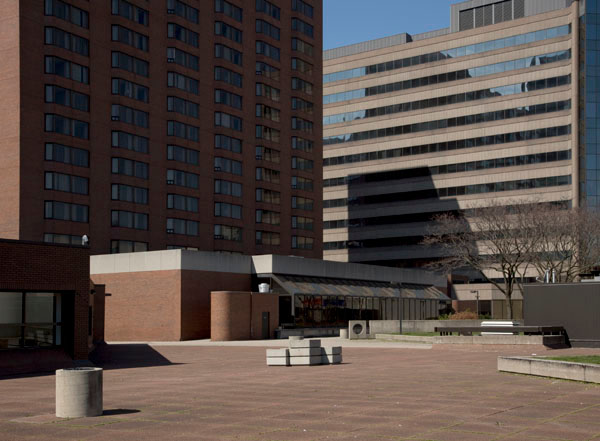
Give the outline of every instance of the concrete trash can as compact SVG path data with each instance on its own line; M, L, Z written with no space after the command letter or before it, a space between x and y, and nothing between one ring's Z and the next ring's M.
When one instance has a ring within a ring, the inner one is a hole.
M74 368L60 369L56 371L56 416L62 418L66 418L89 417L102 415L103 411L103 372L102 368L86 367Z

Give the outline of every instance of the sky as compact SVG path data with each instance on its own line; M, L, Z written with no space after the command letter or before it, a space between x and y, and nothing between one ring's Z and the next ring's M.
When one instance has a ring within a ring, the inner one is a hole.
M323 18L323 49L328 49L401 33L417 34L450 26L450 6L463 0L323 0L324 7Z

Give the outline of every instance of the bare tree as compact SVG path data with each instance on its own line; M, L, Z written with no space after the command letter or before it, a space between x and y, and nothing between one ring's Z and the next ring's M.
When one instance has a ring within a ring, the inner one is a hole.
M454 216L450 214L442 214L434 217L430 233L423 241L425 245L437 248L443 257L432 265L452 271L461 268L470 268L480 273L484 279L498 288L504 295L507 301L507 311L509 318L512 318L512 299L515 287L521 288L527 270L531 263L531 255L536 246L537 240L535 236L528 234L528 226L525 220L530 219L535 208L529 204L517 204L507 205L494 204L490 207L468 209L463 216ZM501 282L494 276L499 274L503 277Z

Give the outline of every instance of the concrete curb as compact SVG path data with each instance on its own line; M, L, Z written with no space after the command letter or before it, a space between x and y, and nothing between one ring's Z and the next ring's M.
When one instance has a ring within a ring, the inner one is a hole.
M565 341L564 336L520 335L495 335L473 336L417 336L403 335L381 334L376 334L376 339L381 341L402 342L418 343L441 344L465 344L488 345L535 345L556 346L565 345Z
M516 373L539 376L587 382L600 384L600 365L551 360L528 357L507 357L499 356L497 367L498 371Z

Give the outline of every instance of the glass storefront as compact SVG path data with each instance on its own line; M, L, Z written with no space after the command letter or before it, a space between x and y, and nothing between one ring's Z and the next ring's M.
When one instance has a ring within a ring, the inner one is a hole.
M62 342L62 295L58 293L18 292L0 292L0 349L61 346Z

